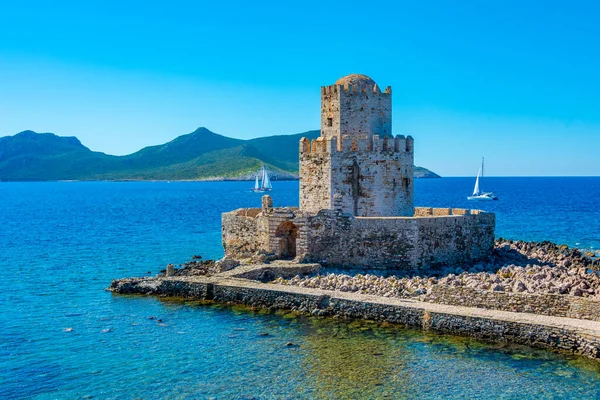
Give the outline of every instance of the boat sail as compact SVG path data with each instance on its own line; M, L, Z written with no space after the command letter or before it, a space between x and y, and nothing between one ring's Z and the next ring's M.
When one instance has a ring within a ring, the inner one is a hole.
M482 163L477 175L475 183L474 190L472 195L467 197L468 200L499 200L492 192L482 192L480 189L480 180L483 176L484 168L484 158L482 158Z
M258 192L263 192L270 191L272 190L272 186L270 178L267 171L263 165L259 174L256 175L255 179L255 183L254 187L251 191ZM259 175L260 173L260 184L259 181Z
M253 190L256 191L260 188L259 179L258 175L256 175L255 180L255 185Z

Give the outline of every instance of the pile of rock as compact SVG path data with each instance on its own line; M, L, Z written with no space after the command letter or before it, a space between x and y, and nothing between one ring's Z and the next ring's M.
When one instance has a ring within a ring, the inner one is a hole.
M378 295L386 297L417 297L427 293L436 285L443 285L449 287L460 287L501 292L506 292L571 295L581 297L594 297L600 300L600 276L597 271L598 261L594 253L583 253L576 249L569 249L566 245L558 246L554 243L546 242L538 243L498 239L489 262L469 266L447 267L436 270L430 274L418 276L394 276L384 277L371 274L358 274L334 273L309 277L297 276L291 279L278 278L273 282L280 284Z
M520 266L510 265L500 268L496 273L484 272L474 273L450 274L438 280L438 284L449 286L506 292L511 292L549 294L567 294L586 297L600 295L600 276L595 272L591 271L585 267L570 268L562 266L557 267L534 265Z
M304 277L296 276L290 279L277 278L273 283L311 288L315 288L377 295L387 297L399 297L404 298L418 296L427 292L428 287L437 280L435 277L426 278L418 277L399 277L395 276L385 277L378 276L371 274L359 274L352 276L345 274L337 274L332 273L325 275L320 275L312 277Z

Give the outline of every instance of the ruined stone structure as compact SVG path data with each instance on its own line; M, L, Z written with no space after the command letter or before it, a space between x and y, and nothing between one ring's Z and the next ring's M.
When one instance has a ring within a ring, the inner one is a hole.
M387 87L383 93L372 79L364 75L352 74L340 79L333 85L321 88L321 136L311 142L304 137L300 141L300 208L273 208L271 197L263 196L262 208L236 210L222 215L223 244L226 257L239 259L250 258L258 253L269 254L277 258L320 262L338 266L358 266L376 268L418 270L434 265L468 262L485 258L493 248L495 220L494 214L484 213L477 210L414 208L414 139L409 136L391 136L391 88Z

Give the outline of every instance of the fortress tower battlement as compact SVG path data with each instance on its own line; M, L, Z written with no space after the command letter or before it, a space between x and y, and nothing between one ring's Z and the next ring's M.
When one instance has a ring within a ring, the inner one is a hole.
M335 85L321 86L321 96L328 96L337 95L338 92L342 91L357 94L363 93L364 94L376 94L391 95L391 86L387 86L382 93L377 83L372 86L368 86L354 85L350 84L346 85L334 84Z
M385 91L381 92L378 85L369 76L358 74L352 74L341 78L333 85L321 87L321 128L322 136L326 138L336 137L339 141L344 135L361 136L369 136L378 135L383 137L392 135L391 126L391 108L392 104L391 87L387 87Z
M368 136L358 137L354 137L350 135L344 135L340 143L335 137L327 139L320 137L311 141L306 138L301 138L300 143L300 157L309 157L313 154L321 153L326 154L331 154L337 152L347 152L368 151L390 153L403 153L401 152L412 153L414 150L414 139L410 136L406 137L403 135L396 135L396 137L381 137L378 135L373 135L370 139Z

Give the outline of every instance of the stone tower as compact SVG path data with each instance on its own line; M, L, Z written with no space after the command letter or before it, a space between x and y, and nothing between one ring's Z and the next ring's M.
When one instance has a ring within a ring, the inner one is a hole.
M381 92L375 81L364 75L352 74L339 79L334 85L321 87L321 136L311 142L304 137L300 142L300 208L305 211L316 212L323 209L334 209L357 216L369 217L376 216L414 216L414 181L413 172L414 149L412 137L391 136L391 86Z

